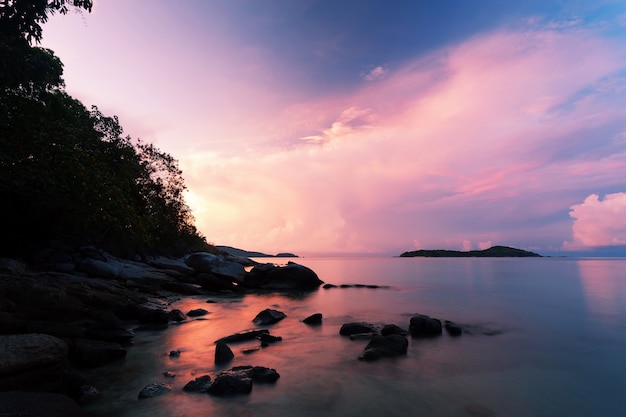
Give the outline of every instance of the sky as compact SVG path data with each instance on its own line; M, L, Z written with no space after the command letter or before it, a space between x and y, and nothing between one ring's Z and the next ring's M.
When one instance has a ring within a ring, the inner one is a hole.
M188 190L185 198L196 219L196 226L209 242L268 253L291 252L302 256L395 255L415 249L482 249L502 244L554 256L626 256L626 1L548 0L505 2L498 0L222 0L150 1L96 0L92 12L56 15L44 26L42 46L52 49L62 59L67 92L88 106L97 105L104 114L118 116L126 135L149 142L178 159Z

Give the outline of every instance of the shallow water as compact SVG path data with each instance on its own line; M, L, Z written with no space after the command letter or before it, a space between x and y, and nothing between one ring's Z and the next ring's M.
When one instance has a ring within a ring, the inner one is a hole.
M170 306L185 311L201 307L211 311L203 320L192 320L159 332L138 332L125 361L92 371L103 398L86 409L86 414L96 416L387 416L580 416L620 416L626 403L626 259L578 259L552 258L512 259L449 259L393 258L315 259L302 258L296 262L309 266L326 282L337 284L368 284L389 285L388 289L355 288L319 290L301 295L248 295L241 297L192 297L179 300ZM182 392L182 387L193 378L225 369L214 366L214 340L229 334L255 327L251 321L264 308L274 308L288 314L284 320L267 328L284 340L247 355L240 351L258 345L254 342L230 345L236 357L227 367L248 364L274 368L282 375L276 384L255 384L251 395L222 398ZM418 313L472 325L481 331L456 338L445 335L432 339L410 339L407 356L365 363L357 360L367 341L352 341L339 335L341 324L351 321L394 323L407 328L410 317ZM151 382L171 383L175 390L159 398L137 400L138 391ZM309 327L300 321L316 311L324 315L322 326ZM167 352L180 349L180 359L171 359ZM175 379L162 376L165 371L175 372Z

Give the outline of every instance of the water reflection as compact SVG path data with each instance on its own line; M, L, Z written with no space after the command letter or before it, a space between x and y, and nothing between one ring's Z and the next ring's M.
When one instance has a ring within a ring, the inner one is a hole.
M589 309L592 313L603 316L607 319L617 321L624 317L626 301L626 276L623 268L624 264L614 260L599 260L585 259L577 262L586 302Z

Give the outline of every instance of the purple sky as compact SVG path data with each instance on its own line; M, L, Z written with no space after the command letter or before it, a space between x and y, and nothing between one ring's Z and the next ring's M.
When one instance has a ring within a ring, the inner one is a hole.
M396 254L415 249L481 249L494 245L508 245L552 255L576 253L626 255L626 4L621 1L535 1L517 2L486 1L341 1L241 0L136 2L110 0L97 1L91 14L56 15L44 28L43 46L53 49L65 64L66 90L88 106L95 104L107 115L118 115L127 135L151 142L178 159L189 189L187 201L193 210L198 228L210 242L270 253L289 251L301 255L338 254Z

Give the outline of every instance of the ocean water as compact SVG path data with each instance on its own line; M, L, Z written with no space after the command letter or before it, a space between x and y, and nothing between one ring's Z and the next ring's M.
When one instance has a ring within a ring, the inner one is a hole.
M301 258L296 261L313 269L325 282L337 284L379 284L390 288L344 288L324 289L302 294L278 294L181 298L170 305L183 311L203 307L211 312L202 319L171 326L165 331L138 332L125 360L90 372L102 394L100 400L84 409L89 416L328 416L531 417L623 416L626 408L626 259L527 258L523 259L331 258L327 259ZM420 314L464 324L475 331L455 338L446 334L432 339L409 339L408 355L369 363L357 360L368 341L353 341L338 334L342 323L357 321L398 325L407 329L411 315ZM224 398L181 391L187 381L237 365L255 365L275 368L282 377L274 384L255 384L251 394ZM247 355L242 350L259 346L254 342L230 345L236 357L227 367L214 366L214 340L232 333L255 328L251 320L264 308L275 308L288 316L267 329L284 340ZM160 397L138 400L138 392L152 381L172 384L173 391ZM301 322L308 314L323 313L323 325L312 327ZM180 358L168 357L171 350L181 350ZM177 374L173 379L163 376L166 371Z

